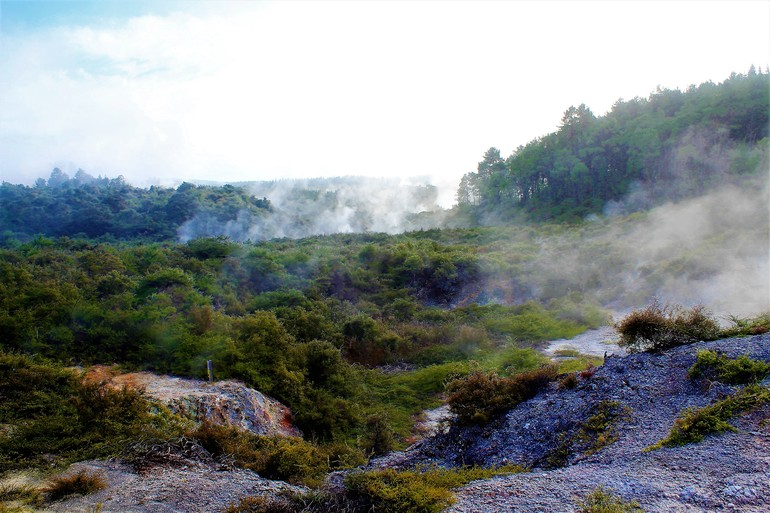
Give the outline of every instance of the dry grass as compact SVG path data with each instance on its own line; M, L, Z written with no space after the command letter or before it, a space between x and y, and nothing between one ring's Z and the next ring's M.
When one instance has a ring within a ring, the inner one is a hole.
M72 474L65 474L53 477L42 491L46 494L46 498L50 501L57 501L62 499L71 495L88 495L101 490L107 487L107 482L102 473L90 472L85 470L81 470Z

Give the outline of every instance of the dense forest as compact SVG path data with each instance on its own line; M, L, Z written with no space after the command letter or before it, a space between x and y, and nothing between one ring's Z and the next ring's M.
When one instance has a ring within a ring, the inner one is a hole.
M545 341L571 336L611 322L611 313L641 306L656 297L688 304L702 302L724 314L749 315L767 308L766 290L755 285L767 282L767 185L768 75L751 71L717 85L708 83L682 91L659 90L646 100L619 101L608 115L598 118L583 106L567 110L560 130L519 148L507 160L490 148L476 173L465 175L458 192L458 205L449 212L435 212L436 188L416 186L395 190L414 209L398 208L399 217L380 225L383 209L364 209L368 196L343 190L357 180L250 184L136 188L121 179L95 178L81 170L71 178L58 169L31 187L3 183L0 190L0 356L11 362L21 352L67 365L111 364L183 376L204 377L206 360L214 360L216 378L237 378L289 405L307 438L324 443L345 443L369 455L409 441L415 413L438 404L446 382L482 368L506 376L544 363L536 348ZM397 234L375 233L380 226L434 227ZM579 357L561 370L578 368L598 361Z
M570 107L564 114L558 130L519 147L505 159L495 147L485 153L477 171L463 176L457 195L457 204L485 222L511 220L522 214L537 220L576 220L591 214L599 214L623 199L625 210L638 210L662 203L700 195L714 187L736 182L760 169L759 164L766 161L770 106L768 74L752 68L746 75L734 74L720 84L709 82L685 90L658 89L646 99L619 100L605 116L596 116L584 105ZM638 192L630 203L627 195Z

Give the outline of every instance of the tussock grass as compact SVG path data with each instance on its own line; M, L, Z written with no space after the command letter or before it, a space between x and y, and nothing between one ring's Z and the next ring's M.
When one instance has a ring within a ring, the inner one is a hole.
M643 513L643 510L636 501L626 501L611 491L602 487L598 487L591 492L580 505L579 513Z
M101 490L107 487L107 482L105 478L102 474L82 470L72 474L66 474L53 477L47 486L42 490L48 501L57 501L72 495L88 495Z

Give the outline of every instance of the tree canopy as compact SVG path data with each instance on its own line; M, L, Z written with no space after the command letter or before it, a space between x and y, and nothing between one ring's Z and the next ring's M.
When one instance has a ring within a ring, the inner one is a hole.
M566 110L557 131L535 139L519 147L504 160L496 148L487 150L476 172L465 174L456 195L459 208L503 220L523 212L535 219L574 219L602 211L607 203L624 198L634 186L647 191L648 200L642 207L697 195L713 184L723 184L755 171L762 160L767 158L766 144L761 144L768 136L770 101L768 75L752 70L746 75L734 74L720 84L709 82L680 91L659 88L646 99L619 100L606 115L597 117L583 104Z

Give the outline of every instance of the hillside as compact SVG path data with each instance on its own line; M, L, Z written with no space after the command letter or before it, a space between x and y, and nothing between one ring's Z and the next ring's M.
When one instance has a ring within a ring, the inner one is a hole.
M768 337L713 339L766 333L770 326L770 210L767 73L754 72L680 91L657 90L649 99L620 100L608 114L598 117L582 106L568 109L560 129L521 147L505 160L494 147L460 185L455 208L438 209L439 190L422 182L351 177L144 189L79 170L72 178L59 168L33 186L0 185L0 513L7 502L26 501L20 512L56 501L39 487L5 486L19 474L47 482L69 467L99 469L126 486L113 508L128 508L137 494L155 497L148 511L178 500L198 509L209 500L188 484L199 480L220 509L249 491L296 487L285 508L313 511L411 511L405 504L415 497L430 498L420 513L449 507L453 489L480 479L459 495L457 512L525 507L568 511L596 482L655 511L701 510L732 503L757 509L767 497L754 485L767 448L767 405L732 420L739 429L686 447L641 451L663 438L686 407L703 407L751 385L686 377L700 348L768 361ZM601 357L609 347L597 339L590 351L555 346L594 329L607 334L621 317L646 317L665 316L644 336L690 344L663 352ZM425 433L423 413L443 406L457 413L455 424L426 442L411 445ZM377 493L393 485L406 502L395 507ZM731 482L704 458L704 447L736 478ZM553 502L535 506L539 488L551 490ZM201 383L211 360L216 384ZM347 472L370 461L368 474ZM677 491L666 490L658 476L664 476Z
M731 510L758 513L766 510L770 495L766 485L770 462L770 403L730 422L736 431L707 436L702 442L644 452L647 448L665 438L679 415L688 408L701 408L715 403L742 387L713 380L688 378L688 369L695 363L697 351L712 350L731 358L744 356L770 363L770 334L747 338L703 342L670 350L660 354L646 353L610 358L590 376L583 374L574 390L557 390L556 385L486 426L473 428L456 427L411 449L399 464L477 464L486 466L512 462L532 468L531 472L477 482L458 492L458 502L449 512L495 511L574 511L576 500L600 485L614 491L626 499L638 501L646 512Z
M722 509L752 513L765 512L770 496L766 483L770 462L770 401L729 421L735 430L709 436L697 443L645 452L646 448L665 438L678 416L688 408L702 408L730 396L745 386L725 384L714 378L689 378L688 373L700 351L711 350L730 358L745 356L770 364L770 335L691 344L662 352L609 357L594 373L581 373L577 387L562 390L555 385L485 426L470 428L455 424L443 433L417 443L403 453L395 453L369 463L367 470L476 464L489 467L515 463L531 468L527 472L478 481L456 491L456 503L446 511L456 513L522 511L533 512L576 511L579 502L598 486L639 503L646 513L675 511L704 512ZM233 503L257 489L262 496L273 497L286 486L230 470L216 472L204 462L212 460L205 452L186 462L187 468L157 466L137 475L131 468L115 463L90 462L76 467L106 471L111 487L99 494L54 505L53 511L82 511L99 500L105 513L159 511L204 512L214 504ZM300 507L286 511L329 511L309 500L307 509ZM356 512L354 498L338 498L337 507L346 504ZM222 483L211 488L209 482Z

